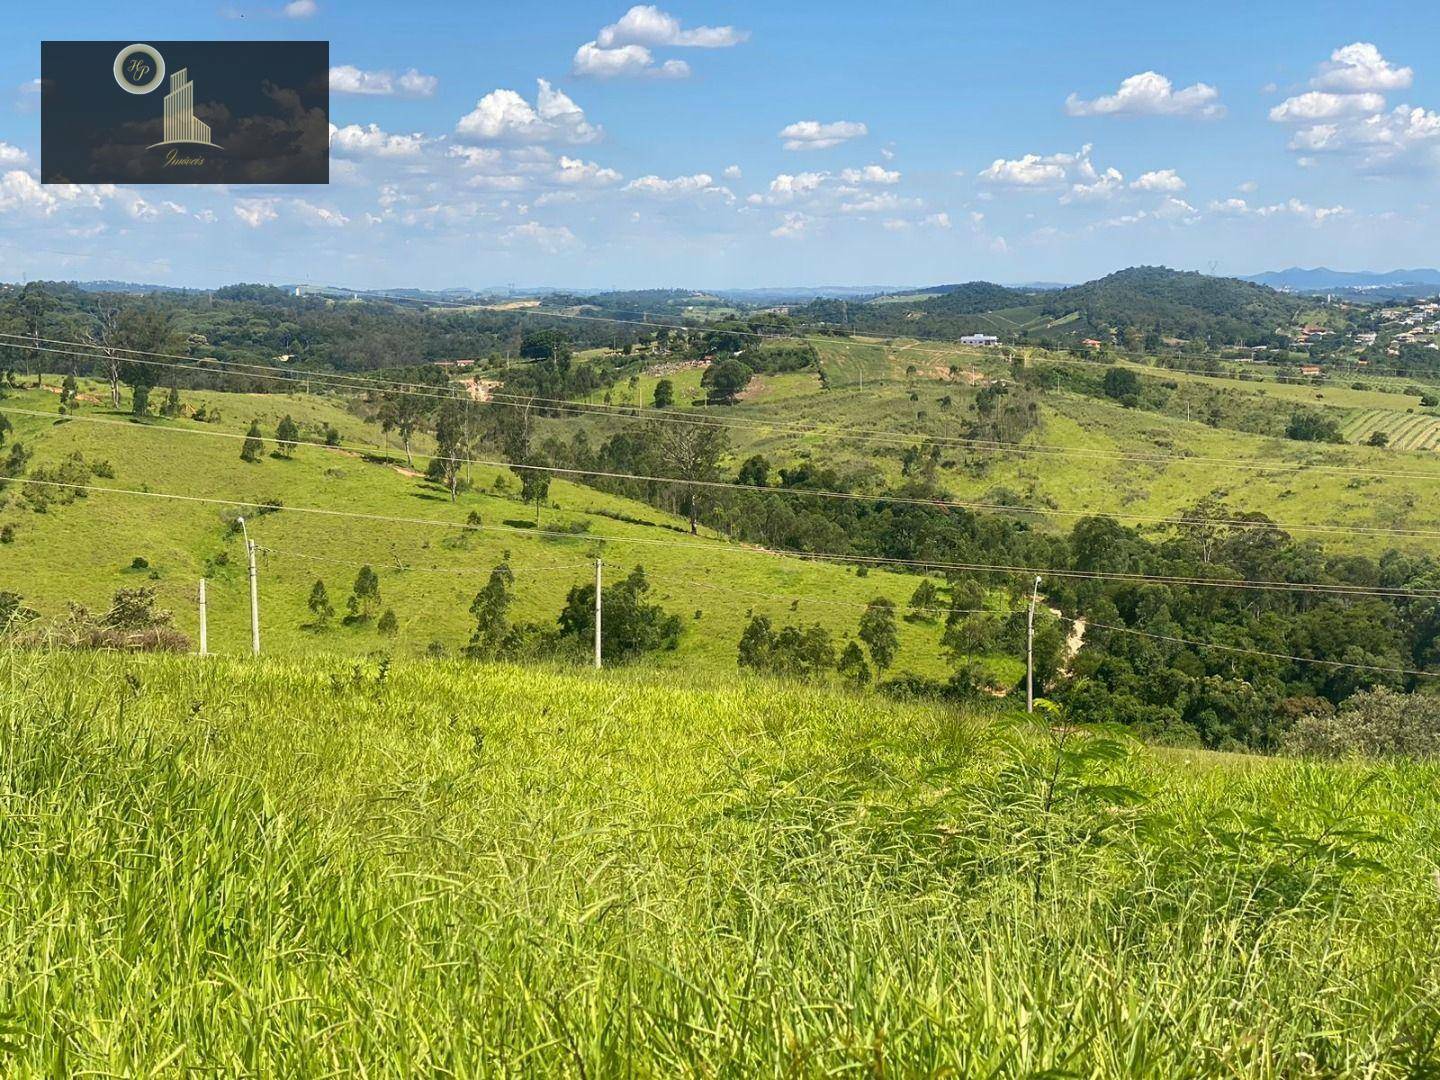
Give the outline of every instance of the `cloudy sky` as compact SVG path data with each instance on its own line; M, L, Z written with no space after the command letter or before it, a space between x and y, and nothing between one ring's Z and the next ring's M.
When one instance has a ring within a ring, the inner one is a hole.
M1041 4L666 1L659 7L556 0L544 5L424 0L277 0L126 5L70 0L10 6L0 57L0 185L0 277L112 278L205 286L238 280L390 286L744 287L789 284L916 284L982 278L1005 282L1076 281L1140 262L1240 274L1298 264L1377 270L1439 263L1440 31L1430 4L1157 3ZM38 184L40 39L292 39L331 41L331 183L324 187L49 187Z

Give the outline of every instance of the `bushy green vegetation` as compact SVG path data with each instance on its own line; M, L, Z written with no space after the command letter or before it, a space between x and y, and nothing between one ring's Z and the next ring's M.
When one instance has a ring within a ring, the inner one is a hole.
M1432 852L1440 777L1432 765L1311 765L1149 752L1107 733L1041 728L740 678L688 689L634 673L563 675L540 669L415 662L242 661L0 653L5 771L3 961L7 1070L19 1075L216 1073L260 1075L829 1075L1412 1076L1430 1073L1440 1055L1436 975L1440 920Z

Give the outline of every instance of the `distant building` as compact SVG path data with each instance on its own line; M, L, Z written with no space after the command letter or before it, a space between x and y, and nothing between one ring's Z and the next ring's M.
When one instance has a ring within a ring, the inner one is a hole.
M1082 346L1091 349L1099 349L1103 347L1105 343L1097 339L1087 338L1081 342Z
M960 342L965 345L982 346L995 346L999 344L999 340L996 336L981 334L964 335L960 338Z
M1307 364L1300 367L1301 376L1318 376L1322 374L1322 369L1319 365Z

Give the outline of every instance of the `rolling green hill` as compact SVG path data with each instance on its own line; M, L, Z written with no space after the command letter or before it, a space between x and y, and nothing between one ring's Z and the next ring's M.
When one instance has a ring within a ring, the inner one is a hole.
M57 395L44 389L12 393L0 406L16 427L10 438L34 450L33 466L51 468L75 453L115 474L90 478L91 484L218 501L196 503L98 493L36 512L20 483L1 494L0 528L10 527L11 542L0 545L0 591L16 591L47 618L59 617L71 599L103 612L116 588L151 585L192 638L196 627L195 592L201 575L209 580L211 650L236 654L248 648L247 584L243 548L232 520L249 506L252 536L263 549L260 579L266 650L362 653L391 648L417 655L435 642L453 652L465 644L475 623L467 608L495 565L507 559L516 574L514 618L553 624L570 587L593 580L593 559L603 557L611 582L643 564L658 602L684 619L678 648L654 662L689 669L734 670L737 640L751 613L768 614L776 625L820 623L843 645L870 599L887 596L903 609L918 581L917 577L771 556L713 536L688 537L683 519L627 499L556 478L536 528L536 510L520 502L518 480L505 468L475 465L467 471L474 487L454 502L407 467L394 442L336 400L317 396L196 393L190 401L222 416L221 423L156 419L141 425L98 404L102 386L83 382L82 393L93 399L68 423L53 416ZM392 643L368 625L314 631L306 604L313 581L323 578L335 607L340 610L363 563L380 574L382 604L397 611L399 635ZM254 417L269 439L286 413L299 423L302 439L321 442L326 424L338 430L347 449L301 445L292 460L276 457L272 440L256 465L240 461L241 437ZM936 624L901 622L898 668L943 675ZM1018 673L1013 660L995 659L997 679L1013 681ZM300 512L306 506L375 518L328 517ZM472 513L480 515L481 529L463 528Z
M1309 302L1253 283L1155 267L1133 267L1072 288L1037 291L1011 289L985 282L942 287L915 295L894 294L865 303L821 301L791 311L796 320L844 327L863 333L954 339L972 333L996 334L1008 341L1073 341L1094 336L1107 340L1130 329L1160 339L1202 340L1212 346L1279 342L1278 334L1296 322Z

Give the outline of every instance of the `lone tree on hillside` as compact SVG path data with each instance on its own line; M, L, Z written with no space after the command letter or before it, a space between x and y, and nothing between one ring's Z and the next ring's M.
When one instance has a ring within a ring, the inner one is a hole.
M149 392L158 382L162 369L152 362L152 357L178 352L183 345L177 339L167 314L148 304L132 304L114 311L107 309L99 317L99 336L112 386L112 399L118 404L118 383L122 381L132 388L132 412L137 416L149 415Z
M377 573L368 564L361 567L354 584L352 594L347 601L348 621L366 621L372 617L381 604L380 585Z
M430 400L417 394L397 391L386 395L379 410L379 418L383 433L388 433L393 430L400 435L406 456L407 465L413 468L413 460L411 452L411 440L416 431L422 428L429 410Z
M387 608L378 621L376 629L381 636L388 637L393 637L397 635L399 630L397 617L393 609Z
M173 382L168 392L165 404L162 409L162 414L167 417L178 417L182 411L182 404L177 386Z
M468 416L464 404L458 401L447 401L440 408L435 419L436 454L432 457L427 468L426 478L447 488L453 503L461 486L461 475L470 447Z
M654 389L653 404L656 409L665 409L674 405L674 387L672 381L668 379L661 379L656 384Z
M309 610L314 618L314 625L318 628L325 628L334 614L334 609L329 597L323 580L317 579L312 587L307 604Z
M467 655L476 658L493 657L499 653L509 631L508 612L513 599L514 576L507 562L502 562L493 569L487 582L474 598L469 610L476 620L476 625L465 651Z
M71 413L78 410L78 386L73 373L67 374L62 383L59 408L61 414Z
M869 603L859 622L858 635L867 646L877 672L882 672L893 664L899 649L899 641L895 618L895 605L890 599L881 597L873 600Z
M248 463L255 463L259 461L264 451L264 445L261 430L257 420L253 420L243 444L240 456L242 460Z
M713 365L708 369L702 383L707 381L710 391L709 396L712 402L720 404L733 404L737 397L747 386L753 374L752 369L742 361L730 358Z
M719 461L729 449L728 433L721 426L670 424L657 422L650 427L649 436L667 475L677 481L675 488L692 534L697 533L697 524L704 500L713 489L708 485L721 479Z
M928 622L933 620L934 613L932 609L936 606L939 596L938 591L932 579L924 577L912 595L908 605L907 620Z
M289 414L286 414L277 425L276 438L279 453L286 458L292 457L299 440L300 435L298 426Z

